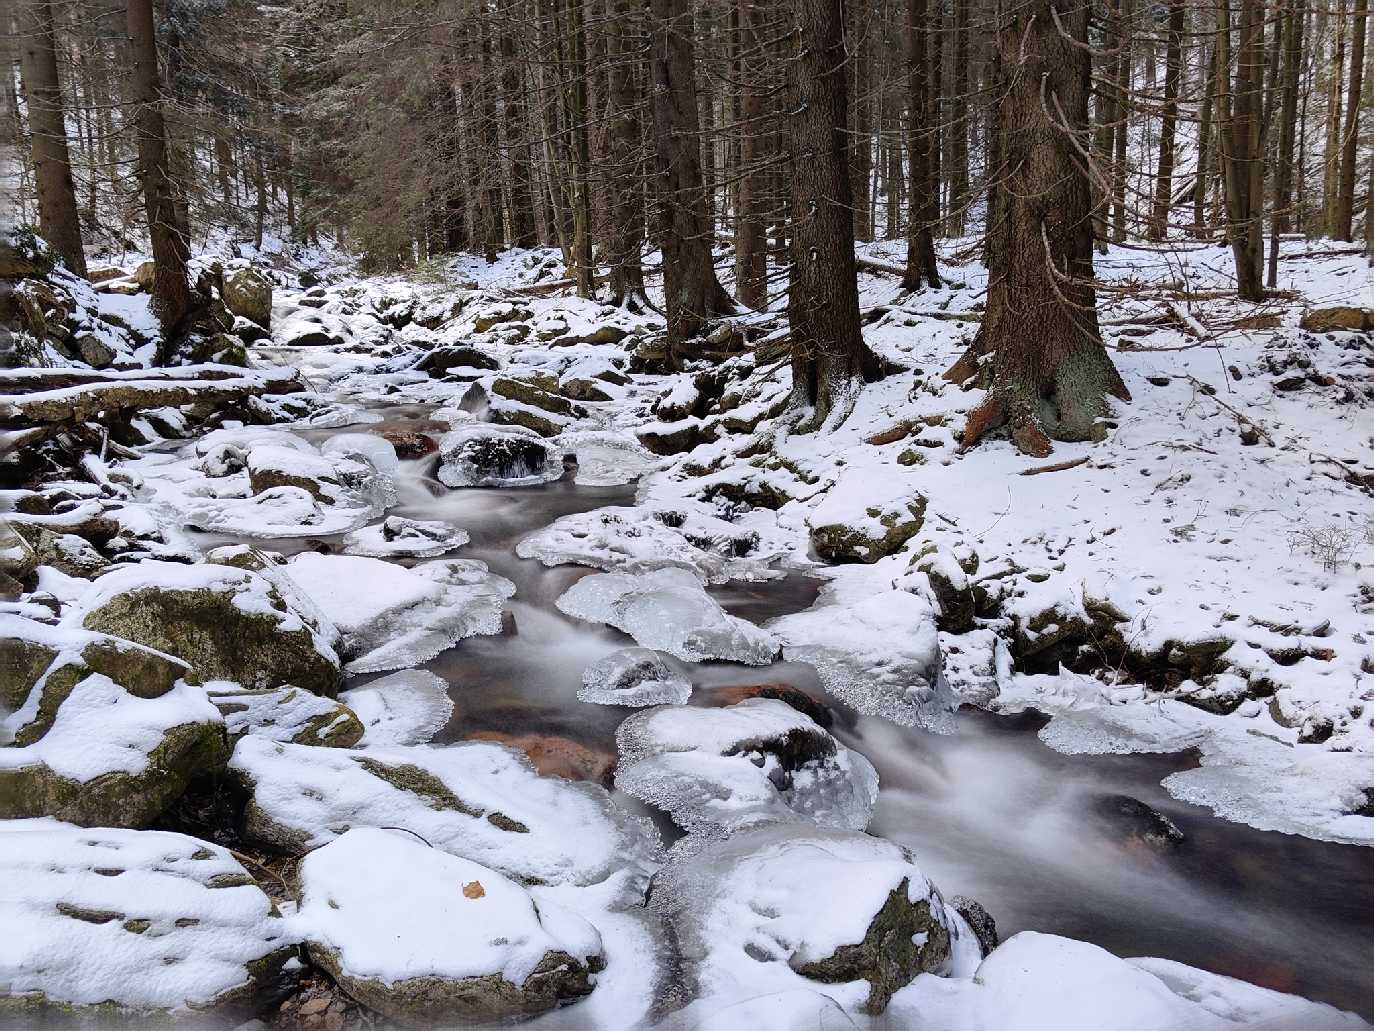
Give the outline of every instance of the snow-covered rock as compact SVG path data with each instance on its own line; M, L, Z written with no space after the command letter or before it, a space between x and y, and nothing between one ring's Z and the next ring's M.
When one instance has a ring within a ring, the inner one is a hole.
M826 995L847 1012L881 1013L894 993L922 973L970 973L982 954L971 930L922 873L909 852L890 842L858 833L785 825L745 830L667 866L655 878L649 905L667 921L698 990L696 1001L683 1014L689 1024L752 997L810 990ZM766 1020L766 1027L791 1026Z
M402 670L387 675L362 686L341 692L340 699L350 707L365 728L362 744L370 746L425 744L449 723L454 710L448 683L439 676L424 670Z
M764 666L776 657L780 642L772 634L725 612L706 592L701 582L691 571L675 568L664 568L644 573L597 573L583 578L556 600L557 607L569 616L613 626L631 636L641 646L663 651L688 662L720 659Z
M881 474L869 469L854 469L845 473L808 517L812 545L820 556L830 562L874 562L897 551L920 530L924 520L926 499L889 481Z
M229 680L257 690L291 684L329 697L336 693L340 665L333 647L333 628L320 625L293 605L275 584L260 573L212 563L186 565L170 562L146 561L102 575L74 609L63 616L63 624L120 636L185 660L202 680Z
M471 536L464 530L441 521L411 519L399 516L388 516L382 522L364 527L345 536L342 543L344 549L348 554L374 558L430 558L437 557L468 543Z
M617 870L641 867L658 848L651 828L617 808L605 790L590 784L538 777L523 755L495 744L471 743L442 747L392 747L353 752L271 742L248 736L238 742L228 768L251 793L245 818L248 837L268 846L295 853L324 844L352 827L401 827L418 834L438 849L479 862L526 883L587 884L603 881Z
M510 581L490 573L484 563L470 559L432 562L411 568L367 557L326 555L310 552L297 555L284 567L287 574L338 629L341 635L339 649L351 673L371 672L408 667L424 662L468 636L500 633L504 603L515 591Z
M308 855L300 865L301 902L294 925L306 942L311 956L353 997L389 1017L409 1022L494 1020L538 1013L589 994L593 987L592 975L604 965L600 935L585 919L548 902L537 904L524 887L493 869L431 847L401 830L353 829Z
M288 956L295 939L265 894L225 848L179 834L111 829L82 829L50 820L0 821L0 975L0 1007L47 1009L63 1025L85 1007L139 1011L174 1011L182 1015L251 994L255 987L268 982Z
M468 424L450 431L440 441L441 463L438 474L439 481L450 487L528 486L559 480L565 473L561 453L536 432L517 426L500 426L489 424Z
M669 813L677 824L690 832L718 835L758 823L802 821L849 830L866 829L878 792L878 776L872 765L861 755L838 744L828 732L783 701L755 697L725 708L663 706L631 715L617 729L619 759L616 787Z
M586 668L582 675L582 686L576 695L581 701L599 704L641 707L666 704L679 705L687 701L692 691L691 681L674 669L655 651L645 648L625 648L603 657Z
M221 769L228 753L222 719L203 691L184 682L185 667L171 657L106 636L4 616L0 620L6 670L0 706L0 818L53 816L83 825L139 827L152 821L180 796L192 777Z
M206 686L209 697L223 717L231 742L248 733L271 740L334 747L351 747L363 737L364 726L350 709L339 701L327 698L290 686L268 691L245 691L235 684L213 683Z
M769 537L688 507L608 507L588 512L569 514L522 540L517 547L519 557L537 559L546 565L581 564L606 571L652 569L673 567L693 570L710 583L722 583L731 579L756 580L777 576L767 567L791 549L776 532Z
M826 587L813 608L773 620L767 628L784 642L785 658L814 665L826 690L861 713L880 716L905 725L919 724L934 730L950 728L957 700L943 680L934 609L925 598L900 590L875 591L868 579L842 576Z

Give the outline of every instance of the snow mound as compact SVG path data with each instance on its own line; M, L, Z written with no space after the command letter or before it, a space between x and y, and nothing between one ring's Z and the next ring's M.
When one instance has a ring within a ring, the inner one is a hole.
M383 677L364 686L343 691L340 697L354 712L365 728L361 744L365 746L383 746L425 744L449 723L454 710L447 681L425 670L402 670Z
M616 787L669 813L677 824L692 833L722 834L756 823L808 821L847 830L864 830L878 795L878 775L866 758L838 744L829 733L783 701L755 697L725 708L661 707L633 714L617 730L617 748L620 755Z
M323 555L311 552L297 555L286 565L286 573L341 632L340 650L352 674L410 667L426 661L466 637L501 633L504 601L514 593L514 584L490 573L484 563L473 560L436 561L410 569L381 560L357 556Z
M683 660L695 662L718 659L765 666L777 656L779 641L770 633L725 612L692 573L679 568L666 568L644 573L598 573L583 578L556 600L557 607L569 616L613 626L631 636L641 646L663 651Z
M434 558L467 544L471 536L464 530L441 521L418 520L397 516L389 516L380 523L364 527L345 536L342 542L344 550L349 554L373 558Z
M0 941L0 986L11 999L66 1008L109 1004L138 1011L200 1009L249 992L256 982L268 981L295 941L265 894L225 848L179 834L108 829L81 829L50 820L0 821L0 922L6 930Z
M602 943L597 931L582 918L546 901L538 905L525 888L495 870L430 847L402 830L352 829L306 857L300 865L301 903L293 923L315 960L353 996L385 1014L403 1019L486 1020L538 1012L591 992L590 974L603 966Z
M291 686L269 691L245 691L236 684L213 682L206 687L209 698L222 715L231 741L248 734L272 740L311 745L350 747L358 742L363 733L363 727L354 713L342 703Z
M932 730L950 730L958 700L943 681L938 634L933 608L927 600L901 590L874 590L873 584L859 577L842 577L826 588L812 609L775 619L767 628L783 640L785 658L814 665L826 690L862 714L880 716L902 725L920 725Z
M598 660L584 670L577 696L581 701L598 704L642 707L665 704L680 705L688 700L692 691L691 681L670 667L659 654L648 648L626 648L612 653Z
M415 833L438 849L487 865L525 883L588 884L603 881L619 869L638 870L656 854L657 842L651 827L618 809L605 790L587 783L539 777L522 754L495 744L471 743L435 748L419 746L370 749L362 753L262 741L250 736L239 741L228 767L251 791L245 827L251 839L291 851L301 851L327 843L352 827L400 827Z

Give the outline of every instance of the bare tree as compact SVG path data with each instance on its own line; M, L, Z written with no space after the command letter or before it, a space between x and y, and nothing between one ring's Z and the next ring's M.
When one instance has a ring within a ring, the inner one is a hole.
M929 0L908 0L907 39L908 83L908 114L909 208L907 265L902 287L915 291L926 285L938 287L940 282L933 239L933 227L938 218L938 184L932 164L934 152L934 127L930 121L932 113L930 67L928 60L930 27Z

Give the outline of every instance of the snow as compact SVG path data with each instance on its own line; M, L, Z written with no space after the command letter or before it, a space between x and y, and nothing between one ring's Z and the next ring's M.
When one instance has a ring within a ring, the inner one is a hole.
M337 951L339 964L348 977L375 979L388 984L422 976L453 980L497 974L512 985L521 986L548 952L564 952L582 961L602 954L597 930L580 917L547 903L537 906L527 889L493 869L430 847L404 831L363 828L348 831L303 859L299 873L302 887L299 913L291 924L307 943Z
M366 728L360 746L381 746L425 744L449 723L454 711L448 683L433 673L422 670L402 670L340 693L340 701L349 706Z
M39 994L51 1002L91 1007L105 1002L136 1010L203 1008L249 984L248 965L295 943L284 921L277 916L269 899L225 848L182 835L162 832L78 828L52 820L0 820L0 921L7 931L0 939L0 992L17 997Z
M767 665L779 651L776 637L741 619L728 615L706 592L700 581L690 572L675 568L664 568L641 574L599 573L582 578L556 601L559 609L569 615L592 622L605 623L623 631L642 646L663 651L686 661L724 659L754 665Z
M726 708L660 706L627 717L617 732L617 788L669 813L677 824L690 832L717 835L762 822L806 822L852 830L865 829L878 793L878 774L864 757L840 745L822 728L784 702L755 697Z
M513 583L489 573L485 564L474 560L455 560L429 563L410 569L374 558L307 553L295 556L285 568L287 574L342 633L341 649L348 672L361 673L408 667L422 663L471 635L501 633L504 601L514 593Z
M254 786L248 821L249 833L289 839L295 847L312 848L329 842L351 827L401 827L420 835L436 848L472 860L525 882L595 884L623 869L638 869L653 856L657 844L651 828L620 810L604 790L590 784L537 776L523 755L494 744L470 743L441 747L380 747L358 752L268 742L249 736L237 743L228 767ZM460 809L395 785L367 768L418 768L460 801Z
M521 427L484 424L461 426L449 432L440 441L441 466L439 472L440 481L450 487L522 486L536 485L559 479L565 474L561 456L539 435Z
M375 558L434 558L469 543L470 537L467 531L440 521L407 519L399 516L389 516L381 522L367 526L348 534L343 538L342 545L349 554Z

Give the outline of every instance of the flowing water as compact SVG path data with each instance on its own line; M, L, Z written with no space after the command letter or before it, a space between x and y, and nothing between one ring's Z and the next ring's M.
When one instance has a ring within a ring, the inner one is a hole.
M1258 830L1212 818L1205 810L1170 799L1158 782L1195 761L1191 755L1064 756L1043 745L1035 734L1044 721L1032 713L1008 718L965 709L952 735L937 735L857 715L826 697L811 668L791 662L760 668L713 663L684 666L697 688L692 704L708 704L719 687L783 682L827 701L836 714L833 733L874 762L883 784L870 830L913 848L923 869L945 894L977 898L995 918L1003 937L1026 928L1092 941L1122 956L1163 956L1374 1016L1374 852ZM606 653L634 642L615 630L570 619L555 609L554 600L589 569L568 566L550 569L513 555L518 540L566 513L633 502L634 487L588 488L562 482L536 488L447 490L433 479L434 458L403 463L400 503L391 513L452 522L472 535L458 555L481 559L518 586L508 606L514 621L503 636L468 639L425 665L450 683L456 711L438 744L484 734L555 737L610 762L616 726L631 710L583 703L575 698L583 668ZM726 585L713 591L729 612L757 622L809 607L821 586L817 580L791 575L773 582ZM1161 853L1096 812L1103 795L1131 795L1170 817L1187 837L1178 848ZM425 410L413 406L388 412L387 422L355 429L424 428ZM288 553L309 545L305 540L271 542ZM343 430L309 431L317 440Z

